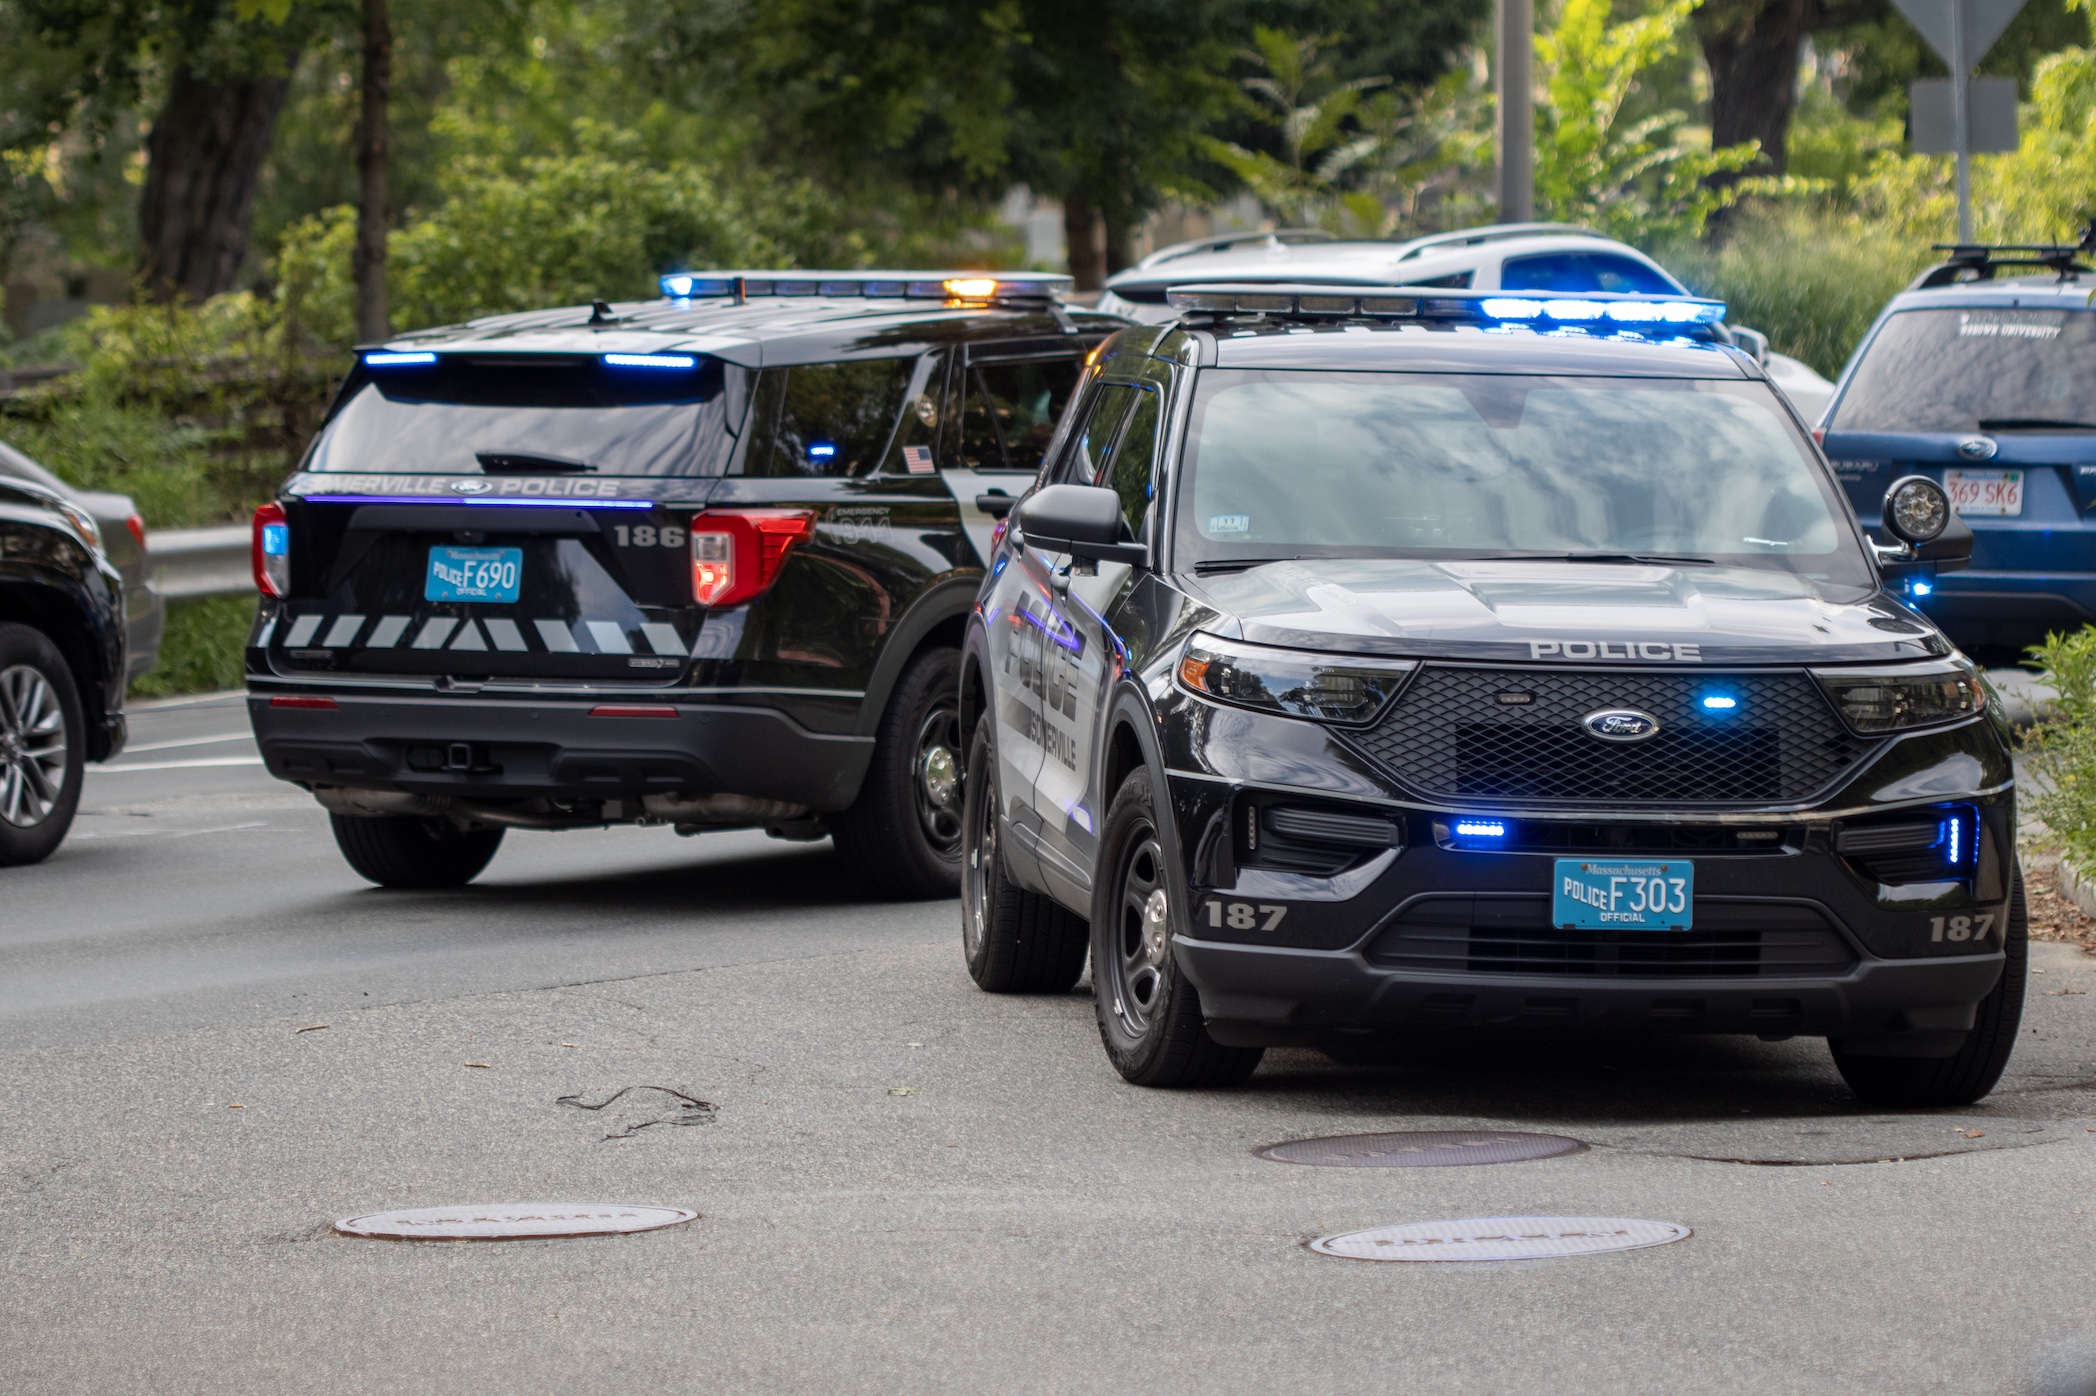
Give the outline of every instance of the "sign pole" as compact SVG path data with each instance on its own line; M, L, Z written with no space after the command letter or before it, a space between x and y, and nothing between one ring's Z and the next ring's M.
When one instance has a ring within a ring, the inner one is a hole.
M1950 57L1955 155L1955 183L1957 206L1957 243L1968 244L1973 242L1970 190L1970 149L1968 104L1969 66L1965 53L1965 0L1951 0Z
M1527 222L1534 218L1532 67L1534 17L1532 0L1498 0L1496 19L1496 109L1498 218L1500 222Z

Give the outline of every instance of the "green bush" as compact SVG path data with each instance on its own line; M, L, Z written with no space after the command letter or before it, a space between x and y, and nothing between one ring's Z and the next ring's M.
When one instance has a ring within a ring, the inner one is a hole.
M2031 659L2044 670L2044 681L2057 694L2041 721L2026 737L2026 793L2026 804L2049 826L2069 860L2084 869L2096 869L2096 626L2070 634L2051 634L2045 643L2030 650Z
M1661 257L1693 290L1728 302L1727 321L1763 331L1777 351L1799 358L1830 378L1837 375L1878 312L1935 257L1926 244L1817 202L1760 205L1738 211L1722 244L1692 243L1667 250Z
M256 600L248 596L206 598L169 604L166 628L156 667L133 682L129 693L136 698L154 698L241 688L244 682L244 643L255 616Z

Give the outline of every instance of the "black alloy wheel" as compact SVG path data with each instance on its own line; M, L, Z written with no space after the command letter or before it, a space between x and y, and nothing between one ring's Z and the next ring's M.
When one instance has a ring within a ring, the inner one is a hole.
M1197 991L1176 964L1172 939L1185 922L1183 882L1175 876L1160 835L1148 772L1140 769L1129 776L1111 802L1101 833L1100 876L1095 882L1091 950L1096 1013L1103 1044L1115 1068L1131 1083L1155 1087L1216 1086L1240 1083L1256 1070L1263 1048L1224 1046L1207 1034Z
M500 827L462 830L444 820L405 816L367 817L330 814L333 832L343 857L360 876L384 888L427 890L463 886L482 872L500 847L505 831Z
M1089 936L1087 924L1047 895L1022 889L1010 880L1003 858L999 792L992 720L987 713L979 719L968 754L963 812L962 920L964 953L970 976L984 991L999 993L1063 993L1073 988L1083 971Z
M57 647L41 632L18 624L0 623L0 866L34 863L50 855L62 842L77 811L84 767L84 717L74 677Z
M1977 1006L1974 1025L1955 1054L1940 1058L1900 1058L1857 1055L1847 1052L1841 1039L1830 1039L1829 1045L1841 1076L1858 1097L1871 1105L1916 1108L1956 1107L1973 1103L1990 1093L2001 1078L2016 1042L2026 990L2028 967L2028 916L2019 865L2012 870L2011 898L2004 940L2005 961L2001 980Z
M894 899L952 898L960 889L962 830L962 752L959 722L959 651L935 646L914 656L900 675L877 732L875 747L858 796L851 807L829 819L834 845L850 871L875 894Z

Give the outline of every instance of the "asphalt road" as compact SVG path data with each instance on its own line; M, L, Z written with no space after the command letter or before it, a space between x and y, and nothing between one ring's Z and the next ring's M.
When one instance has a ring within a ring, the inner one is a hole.
M2096 1359L2096 959L2041 945L2024 1040L2001 1092L1966 1112L1862 1112L1814 1042L1469 1040L1379 1066L1280 1052L1241 1090L1154 1094L1123 1085L1103 1061L1086 996L993 999L965 979L953 905L859 902L824 847L653 830L512 837L482 882L453 894L380 893L346 871L308 797L263 777L235 702L144 709L126 757L91 776L74 838L44 866L0 872L0 1388L10 1392L918 1392L2064 1392ZM1312 1254L1314 1236L1391 1222L1536 1214L1648 1217L1691 1227L1687 1241L1613 1256L1497 1264L1373 1264ZM328 1220L387 1207L551 1199L687 1205L703 1218L667 1232L594 1240L422 1246L331 1237ZM1262 1161L1258 1145L1323 1134L1481 1126L1564 1132L1592 1147L1544 1162L1433 1169L1319 1169Z

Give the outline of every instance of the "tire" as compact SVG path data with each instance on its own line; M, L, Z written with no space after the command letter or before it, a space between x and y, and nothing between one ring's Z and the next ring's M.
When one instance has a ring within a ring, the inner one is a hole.
M1840 1039L1829 1039L1834 1060L1846 1083L1861 1100L1872 1105L1917 1108L1963 1106L1990 1094L2003 1074L2017 1038L2027 982L2028 921L2020 867L2014 873L2004 945L2005 961L2002 978L1978 1006L1973 1028L1956 1054L1945 1058L1889 1058L1846 1054Z
M506 832L501 828L459 831L446 822L406 816L364 817L330 814L334 835L344 858L359 875L381 887L403 889L435 889L462 886L478 875L494 856Z
M994 993L1067 993L1081 976L1090 942L1087 923L1047 896L1020 888L1006 875L998 815L1001 808L992 722L987 713L978 722L968 753L963 810L962 928L964 953L970 976L981 989Z
M77 812L84 768L86 726L77 686L62 654L43 633L19 624L0 623L0 866L26 865L47 858L63 841Z
M874 895L897 900L948 898L958 895L961 881L961 771L964 754L959 726L959 651L938 646L914 655L900 676L878 729L873 756L854 805L830 820L834 844L847 869Z
M1265 1049L1223 1046L1206 1032L1197 991L1175 963L1171 941L1185 923L1184 891L1162 850L1148 773L1140 769L1127 778L1113 798L1103 826L1091 922L1091 958L1097 1017L1103 1044L1114 1067L1131 1083L1152 1087L1230 1086L1246 1080L1256 1068Z

